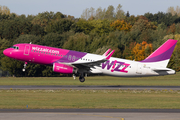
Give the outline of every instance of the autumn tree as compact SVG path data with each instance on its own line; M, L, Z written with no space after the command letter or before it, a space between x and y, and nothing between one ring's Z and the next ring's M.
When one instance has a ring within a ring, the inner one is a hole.
M117 20L113 22L109 25L113 28L113 29L121 31L122 30L126 31L130 31L130 30L132 26L133 25L129 24L123 20Z
M106 19L110 20L117 19L121 19L125 17L125 14L123 10L122 9L122 5L120 4L118 4L117 9L116 7L116 11L114 7L115 6L109 5L107 9L104 8L103 10L100 6L96 11L93 7L89 8L86 8L83 12L81 16L81 18L87 20L91 18L95 18L96 20L101 19L101 20Z
M172 24L168 29L167 33L170 34L175 34L176 30L176 25L174 24Z
M4 14L9 15L10 13L10 9L6 6L1 6L0 4L0 14Z
M167 13L171 13L174 17L174 15L178 15L180 18L180 7L178 6L175 7L177 8L173 7L169 7L167 11Z
M153 49L152 44L148 44L147 42L143 41L143 42L139 44L138 42L132 50L133 55L134 56L130 57L137 61L139 61L143 60L150 55L153 51Z

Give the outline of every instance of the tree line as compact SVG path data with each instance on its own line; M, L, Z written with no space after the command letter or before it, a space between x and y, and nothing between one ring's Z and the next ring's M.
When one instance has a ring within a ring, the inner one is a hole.
M84 10L80 18L76 18L70 15L65 15L60 12L43 12L36 15L18 15L14 13L10 13L10 9L5 6L0 6L0 68L4 71L9 71L11 75L20 76L63 76L60 74L55 73L52 71L52 67L41 65L28 63L25 74L22 72L23 64L25 63L11 59L3 55L3 50L15 44L20 43L27 43L32 42L33 44L37 44L73 50L98 54L103 54L108 48L115 49L114 57L116 57L139 61L144 59L168 39L173 39L180 40L180 14L178 13L179 7L177 6L175 10L173 7L168 8L166 13L162 12L158 12L154 14L150 13L146 13L143 15L138 16L130 15L130 12L125 13L122 9L122 5L119 4L116 9L111 5L106 9L99 8L96 10L92 8ZM168 67L180 72L180 43L179 41L172 56Z

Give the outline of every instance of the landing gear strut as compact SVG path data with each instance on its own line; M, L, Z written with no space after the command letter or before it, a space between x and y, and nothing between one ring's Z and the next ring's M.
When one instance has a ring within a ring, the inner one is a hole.
M23 67L22 71L25 72L25 69L27 65L27 62L24 63L24 69Z
M80 73L79 80L80 82L84 82L85 80L83 72L81 75Z

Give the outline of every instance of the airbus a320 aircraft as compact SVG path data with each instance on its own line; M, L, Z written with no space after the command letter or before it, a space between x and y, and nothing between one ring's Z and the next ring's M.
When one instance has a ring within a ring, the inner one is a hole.
M25 62L23 71L25 71L25 67L28 62L38 64L49 65L53 66L53 71L55 72L67 74L73 74L73 76L77 74L80 74L79 78L80 82L84 82L85 80L84 75L87 73L104 74L113 76L128 77L134 77L153 76L166 75L171 74L175 74L175 71L166 67L169 61L177 42L177 40L168 39L162 46L161 45L158 49L145 59L141 61L134 61L123 59L112 57L111 57L114 52L114 49L111 53L109 48L103 55L99 55L82 52L80 52L69 50L51 47L33 44L21 43L23 44L16 44L11 47L4 50L3 54L11 58Z

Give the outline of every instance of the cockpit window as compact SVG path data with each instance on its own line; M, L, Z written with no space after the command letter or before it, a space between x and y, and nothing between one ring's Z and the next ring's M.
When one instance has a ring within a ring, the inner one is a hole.
M13 46L9 48L18 49L19 49L19 47L15 46Z

